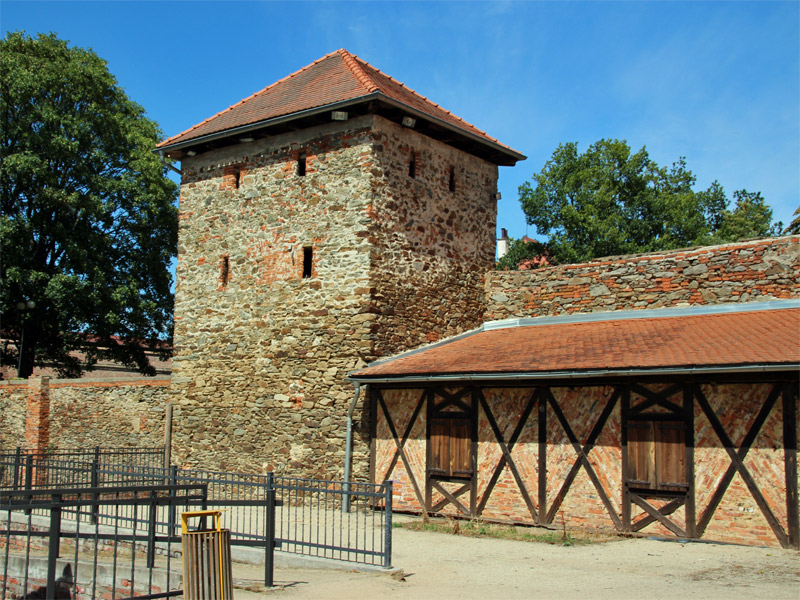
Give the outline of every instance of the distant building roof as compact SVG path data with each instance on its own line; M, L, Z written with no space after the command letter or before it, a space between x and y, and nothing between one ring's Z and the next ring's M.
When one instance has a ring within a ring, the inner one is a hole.
M464 146L465 150L480 148L496 163L512 165L525 157L472 125L424 97L345 50L341 49L327 55L185 131L158 144L157 148L170 156L180 158L183 150L195 144L206 143L250 131L276 126L287 121L312 117L330 120L329 110L350 110L357 114L368 112L379 112L400 122L405 114L421 121L414 128L434 137L446 137L455 147ZM454 132L461 138L455 142L451 139Z
M611 374L696 373L800 369L800 300L680 309L658 309L503 321L487 323L480 329L430 346L379 361L349 376L356 381L447 379L512 379L605 376Z

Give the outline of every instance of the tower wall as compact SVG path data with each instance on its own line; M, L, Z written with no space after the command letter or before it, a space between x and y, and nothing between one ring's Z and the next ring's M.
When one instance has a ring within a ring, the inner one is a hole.
M494 254L496 166L378 117L369 115L208 152L183 160L175 319L173 455L179 464L261 472L272 469L300 476L339 478L343 474L347 409L354 395L347 373L380 356L424 344L433 332L442 337L477 325L483 310L483 278ZM366 479L368 467L368 420L364 401L355 414L353 476ZM415 177L408 176L411 153L416 157ZM298 174L299 157L305 156L305 175ZM454 167L455 191L450 191L450 167Z

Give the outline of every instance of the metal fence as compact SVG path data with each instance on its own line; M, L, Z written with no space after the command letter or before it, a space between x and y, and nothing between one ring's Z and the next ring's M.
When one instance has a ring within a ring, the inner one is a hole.
M0 490L0 547L2 551L0 598L19 597L74 598L164 598L181 596L180 536L175 534L174 520L180 511L205 507L207 486L196 485L35 489Z
M43 486L115 486L203 484L208 488L207 507L226 508L225 527L231 530L232 545L265 547L268 524L266 502L268 490L274 490L276 499L275 538L280 550L284 552L386 567L391 567L392 503L392 482L380 484L318 480L283 476L270 473L261 475L159 467L127 462L106 463L103 450L95 452L91 461L19 455L0 454L0 469L7 464L15 477L0 477L0 488L33 489Z

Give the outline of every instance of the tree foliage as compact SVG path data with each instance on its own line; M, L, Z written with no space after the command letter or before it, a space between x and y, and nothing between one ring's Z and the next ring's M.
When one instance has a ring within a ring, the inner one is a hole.
M519 188L521 204L529 224L536 226L538 233L550 236L547 245L556 262L565 263L579 262L602 256L637 253L727 242L746 237L777 235L782 224L771 225L772 212L760 194L741 190L734 193L735 207L729 211L729 202L721 185L716 181L705 191L694 192L695 178L682 157L669 168L660 167L649 156L645 148L633 153L625 141L604 139L590 146L584 153L579 153L576 142L560 145L541 171Z
M176 185L165 176L167 170L152 150L161 136L158 126L146 117L143 108L130 100L107 69L107 63L90 50L72 47L52 34L30 37L15 31L0 42L0 160L0 255L2 259L2 287L0 297L3 335L22 345L21 376L29 376L35 364L55 364L61 376L76 376L93 366L99 357L110 358L152 374L143 346L170 338L173 300L169 265L177 246ZM4 363L17 364L16 350L7 349L2 356ZM31 300L36 307L18 311L17 303ZM74 356L77 348L84 357Z
M544 244L536 240L530 240L528 237L516 240L512 238L508 238L508 250L505 255L498 259L496 265L496 270L525 270L545 265L550 263L550 258L548 249Z

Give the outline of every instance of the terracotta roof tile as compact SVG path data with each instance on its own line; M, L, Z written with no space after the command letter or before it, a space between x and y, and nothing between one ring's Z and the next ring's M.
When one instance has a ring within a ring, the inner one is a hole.
M660 317L538 325L486 330L378 364L352 374L353 378L388 377L418 375L527 373L738 366L772 364L800 364L800 308L671 317Z
M345 50L340 49L321 58L313 63L259 91L187 130L158 144L158 149L231 129L344 101L357 99L375 92L480 138L516 153L487 134L424 97Z

